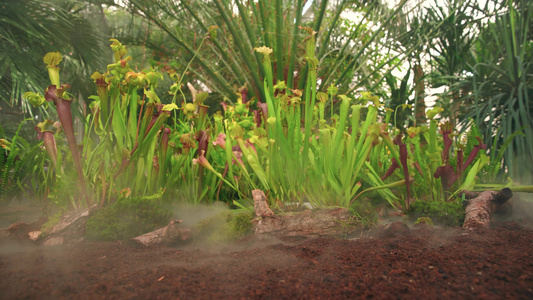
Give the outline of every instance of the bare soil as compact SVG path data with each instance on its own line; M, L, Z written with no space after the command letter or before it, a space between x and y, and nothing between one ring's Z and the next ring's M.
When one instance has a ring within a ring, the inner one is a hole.
M533 299L533 222L529 220L495 223L489 232L484 234L467 233L458 228L439 228L427 226L414 226L410 229L378 230L349 238L322 237L309 239L303 238L280 239L251 237L234 243L214 246L201 245L193 243L174 247L160 247L142 248L127 242L105 242L85 240L72 245L49 247L37 245L23 237L24 233L40 225L22 226L18 235L0 238L0 299L303 299L369 299Z

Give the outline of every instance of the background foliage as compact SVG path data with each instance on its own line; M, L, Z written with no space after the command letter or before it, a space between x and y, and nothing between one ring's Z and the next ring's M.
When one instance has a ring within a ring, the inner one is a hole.
M405 180L401 191L409 193L409 176L421 176L432 182L429 186L430 194L442 196L441 183L432 177L438 167L448 167L475 181L457 166L458 152L486 144L491 168L486 180L506 181L507 176L523 184L531 184L531 175L526 167L533 162L532 67L531 1L488 1L484 7L472 0L452 0L426 7L402 1L392 8L378 1L322 1L314 3L304 12L305 1L257 1L225 0L203 1L137 0L119 1L23 0L2 2L0 13L0 96L11 112L32 118L27 128L46 118L56 119L54 108L43 110L32 107L20 97L26 91L40 91L48 85L41 58L48 50L64 53L62 81L72 85L69 96L78 100L72 108L78 143L84 140L84 158L91 157L84 172L99 189L98 202L103 202L107 195L125 189L133 177L140 186L144 179L143 174L116 179L130 153L151 181L170 188L179 177L182 190L174 194L199 201L208 197L244 197L245 185L269 187L268 177L279 190L272 194L287 195L290 182L272 175L269 161L245 157L243 166L234 165L235 150L253 156L247 140L255 136L282 139L289 146L284 149L261 147L255 155L274 155L270 161L280 167L295 164L293 178L297 186L290 198L318 192L305 185L298 168L310 161L327 161L332 170L316 163L314 183L325 181L322 191L332 190L347 204L359 188L358 176L374 179L361 189L394 184ZM168 141L172 151L161 153L162 138L157 130L141 132L132 126L136 117L147 129L156 116L145 106L137 106L153 91L156 96L152 102L158 105L174 103L180 107L163 123L172 133ZM365 145L367 130L381 141L402 132L404 139L368 149L368 162L350 166L363 173L341 179L343 160L351 155L348 147L338 152L336 146ZM114 82L108 108L121 114L104 113L106 120L99 120L96 113L103 100L93 96L95 87L90 77L94 70L111 72ZM107 42L108 38L117 38L128 47L131 64L123 73L105 67L112 59ZM220 117L233 120L241 127L256 122L258 111L272 101L268 117L277 117L276 129L268 128L266 117L259 127L267 131L238 135L235 124L224 124ZM156 84L133 85L123 83L127 71L145 74L157 70L163 74ZM209 146L193 151L184 150L188 142L211 142L222 132L233 147L223 150ZM387 183L380 179L394 157L399 165L402 143L409 145L408 156ZM445 109L427 119L429 88L445 87L435 103ZM7 109L1 110L5 141L14 141L19 122L5 122ZM420 127L421 149L430 148L422 159L415 158L418 133L407 138L409 126ZM361 128L354 119L357 114L363 123L368 115L385 124L383 128ZM453 128L454 145L446 149L441 125L447 121ZM398 185L378 189L383 197L397 204L406 199L395 198L387 190L399 190ZM273 49L269 64L264 64L264 56L254 49L263 46ZM217 117L198 119L205 103L211 107L210 114L220 111ZM332 143L316 144L307 140L313 133ZM191 165L191 160L203 162L202 157L212 163L213 171L200 164ZM430 172L417 172L415 160L429 167ZM3 174L16 174L16 164L11 162ZM67 155L65 139L58 139L60 152ZM139 153L135 141L149 137ZM372 94L361 95L364 90L380 96L382 103L374 102ZM208 93L197 100L198 94L187 83ZM91 152L107 155L101 165ZM144 196L159 195L161 190L153 188ZM75 156L64 155L65 163L75 162ZM33 139L29 132L23 135L18 141ZM420 196L424 192L414 185L412 192ZM213 183L225 185L217 190L208 188ZM194 104L193 110L184 109L187 103ZM348 11L356 21L343 17ZM160 169L150 171L156 160ZM476 144L475 135L480 135L483 140ZM87 119L90 104L94 113ZM68 173L58 170L57 174L68 177ZM336 93L329 89L332 84L337 87ZM138 198L144 192L136 188ZM362 105L354 110L352 104ZM315 57L319 67L315 70Z

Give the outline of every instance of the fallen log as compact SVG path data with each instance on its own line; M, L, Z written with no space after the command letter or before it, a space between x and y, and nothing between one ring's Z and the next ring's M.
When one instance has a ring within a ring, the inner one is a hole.
M85 228L87 220L91 214L95 212L98 206L94 205L93 206L72 211L62 216L57 224L56 224L48 230L44 232L38 231L33 231L27 234L32 241L40 242L45 246L55 246L72 243L76 243L84 239L85 232Z
M164 227L142 235L131 239L136 242L145 246L150 246L162 244L170 245L178 242L183 241L190 239L192 235L190 229L185 227L179 228L178 224L182 222L182 220L171 220L168 225Z
M318 210L307 210L302 212L288 213L277 215L269 208L265 194L260 190L253 190L254 208L256 217L252 222L256 234L267 234L277 236L305 236L312 237L317 236L346 234L356 230L354 219L348 209L344 208L338 208Z
M495 211L509 200L513 196L511 189L505 188L499 191L485 191L481 192L463 191L463 194L467 200L463 202L465 209L465 218L462 229L479 232L484 232L490 229L491 216Z

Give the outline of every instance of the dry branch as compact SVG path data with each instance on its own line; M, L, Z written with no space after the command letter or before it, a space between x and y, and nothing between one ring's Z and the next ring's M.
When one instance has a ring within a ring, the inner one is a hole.
M510 188L505 188L499 191L487 191L481 192L463 191L465 198L470 199L464 202L465 208L465 220L463 224L463 229L476 231L479 232L484 232L490 229L491 216L495 211L512 197L512 192Z
M177 242L187 240L191 238L191 230L188 228L178 228L178 224L182 222L182 220L171 220L168 225L164 227L131 239L136 242L145 246L149 246L161 244L173 244Z

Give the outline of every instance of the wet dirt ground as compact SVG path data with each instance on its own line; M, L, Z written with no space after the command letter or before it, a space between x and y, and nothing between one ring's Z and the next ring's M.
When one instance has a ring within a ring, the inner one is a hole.
M533 232L531 219L520 222L497 222L487 234L466 234L458 228L413 227L410 231L392 235L379 231L356 238L346 239L326 237L307 239L260 239L253 237L226 245L211 246L191 244L179 247L166 247L142 248L123 242L84 241L70 246L43 247L24 239L0 238L0 299L344 299L533 299Z

